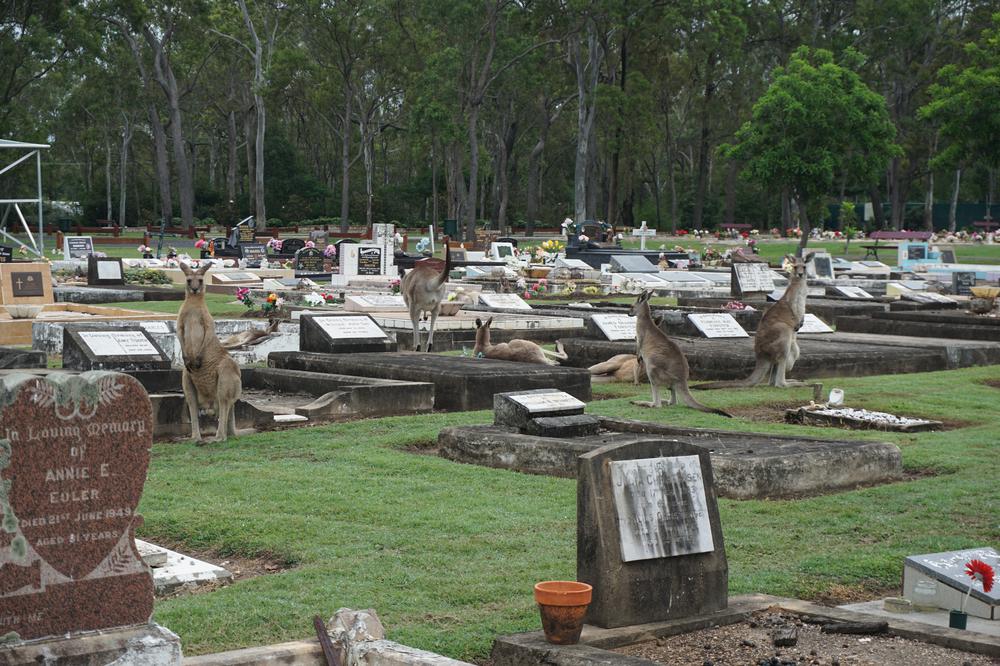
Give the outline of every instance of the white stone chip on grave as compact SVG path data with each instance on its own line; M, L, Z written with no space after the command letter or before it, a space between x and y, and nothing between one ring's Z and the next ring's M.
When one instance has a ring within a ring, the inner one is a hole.
M798 329L797 333L802 334L817 334L834 333L833 329L815 315L807 312L804 316L802 326Z
M598 327L608 340L612 341L625 340L634 340L636 337L636 318L628 315L614 314L595 314L591 318L595 325Z
M749 337L748 333L744 330L730 313L697 313L687 315L690 320L706 338L742 338Z

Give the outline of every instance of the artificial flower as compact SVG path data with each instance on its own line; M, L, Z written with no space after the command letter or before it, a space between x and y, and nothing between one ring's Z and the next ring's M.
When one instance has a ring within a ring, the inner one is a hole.
M975 581L978 581L982 586L984 592L989 593L992 589L995 576L994 569L988 564L978 559L974 559L966 564L966 574Z

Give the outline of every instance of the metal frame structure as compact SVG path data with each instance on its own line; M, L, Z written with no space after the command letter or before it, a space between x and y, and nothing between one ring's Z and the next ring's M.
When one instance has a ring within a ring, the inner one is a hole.
M6 198L0 199L0 206L3 206L3 213L0 219L0 236L14 243L23 244L16 238L8 232L8 220L12 209L15 213L21 226L27 235L30 244L24 244L28 251L39 257L44 257L43 206L41 164L40 151L51 147L47 144L38 144L4 139L0 139L0 150L6 149L19 151L23 153L1 168L0 176L35 157L37 185L37 198ZM38 225L37 235L33 234L20 208L20 204L37 204ZM0 164L8 160L0 160Z

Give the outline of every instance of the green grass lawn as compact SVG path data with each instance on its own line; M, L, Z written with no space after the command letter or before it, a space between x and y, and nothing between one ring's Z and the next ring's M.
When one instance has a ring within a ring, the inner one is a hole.
M240 318L248 309L231 294L224 294L206 293L205 301L211 315L215 318L221 318L225 319ZM117 307L154 312L175 314L179 311L182 301L124 301L106 304L110 307Z
M139 535L219 556L264 557L291 565L286 571L240 581L217 591L162 600L156 604L155 619L180 635L187 655L308 637L313 613L328 617L339 607L377 608L393 640L463 659L485 660L495 635L540 627L530 588L538 580L575 578L575 481L462 465L410 450L432 445L443 426L490 422L489 411L379 419L243 437L222 445L156 444L141 509L146 521ZM826 385L844 388L850 405L946 420L966 427L935 433L903 434L864 433L778 424L781 406L810 399L810 389L715 391L699 395L705 403L729 409L772 406L773 421L730 420L675 406L654 411L631 406L628 398L649 395L648 387L600 386L588 412L695 426L837 438L884 439L900 444L910 481L801 500L720 502L733 594L763 592L816 599L853 594L872 595L898 588L904 555L998 543L1000 536L998 415L994 407L1000 392L980 382L998 377L998 366L947 372L829 380Z

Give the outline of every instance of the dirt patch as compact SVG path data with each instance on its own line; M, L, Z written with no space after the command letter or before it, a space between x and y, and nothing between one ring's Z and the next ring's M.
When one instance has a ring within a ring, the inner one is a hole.
M834 584L824 591L809 600L822 605L833 607L842 605L869 601L897 595L899 591L897 587L887 588L875 586Z
M990 657L887 635L866 636L822 633L820 626L806 623L794 615L775 611L760 611L743 622L640 643L615 649L617 653L646 659L663 664L711 664L718 666L757 664L789 665L800 664L839 664L855 666L911 666L917 664L968 664L972 666L996 664ZM797 634L796 645L780 647L773 646L772 634L778 630Z
M1000 379L996 380L982 380L981 384L994 388L1000 389Z

